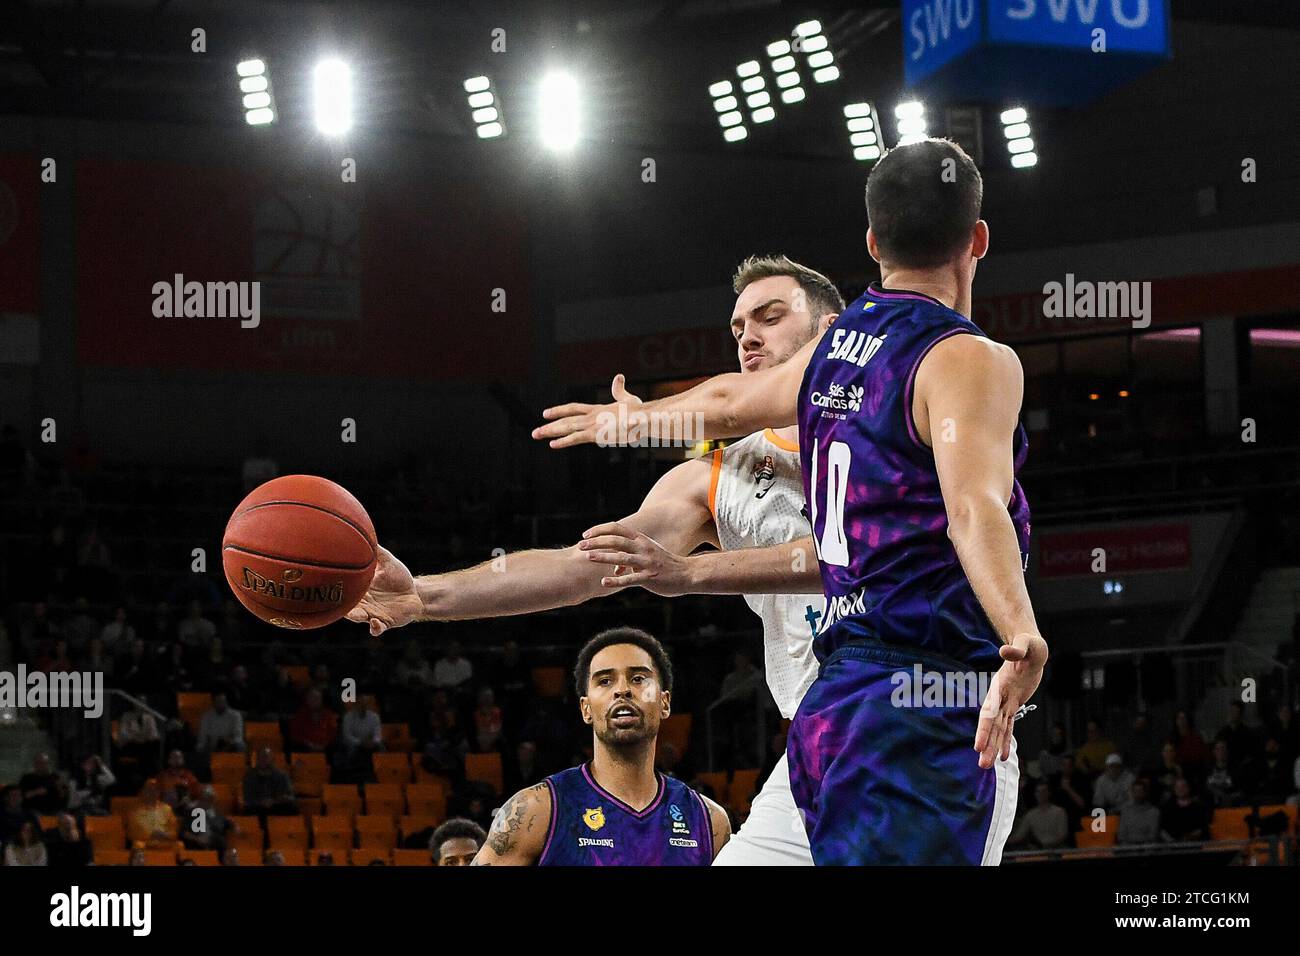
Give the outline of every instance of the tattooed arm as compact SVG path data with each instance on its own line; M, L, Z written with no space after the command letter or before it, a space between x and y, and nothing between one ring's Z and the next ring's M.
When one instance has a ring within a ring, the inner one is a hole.
M726 810L714 801L701 795L702 799L709 814L713 840L713 850L715 858L722 848L730 839L732 832L730 819Z
M495 817L486 842L475 857L472 865L501 865L528 866L537 864L545 844L551 811L551 794L545 782L520 791L508 800Z

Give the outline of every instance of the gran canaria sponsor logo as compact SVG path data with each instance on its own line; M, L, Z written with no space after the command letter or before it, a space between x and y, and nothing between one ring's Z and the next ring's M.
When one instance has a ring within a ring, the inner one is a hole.
M240 586L256 594L272 596L286 600L335 605L341 604L343 600L343 586L341 582L309 586L291 583L301 578L301 572L294 569L285 570L283 577L287 580L277 581L266 577L247 567L243 567Z
M823 416L844 419L849 412L856 412L861 409L864 390L862 386L844 386L834 382L828 386L825 393L814 390L809 397L810 402L815 406L823 409Z

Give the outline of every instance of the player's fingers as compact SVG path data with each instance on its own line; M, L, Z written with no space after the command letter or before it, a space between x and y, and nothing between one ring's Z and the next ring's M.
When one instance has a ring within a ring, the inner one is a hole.
M612 534L627 537L631 537L636 536L637 532L618 521L612 521L595 526L589 529L582 534L584 539L600 534Z
M584 416L570 416L553 421L548 424L537 427L533 431L533 437L538 439L557 438L567 435L584 427Z
M356 623L367 623L369 616L368 612L358 606L347 612L346 617L349 621Z
M544 419L551 420L587 415L594 406L586 403L567 403L544 409L542 414Z
M637 585L649 580L654 576L649 571L636 571L611 577L603 577L601 581L603 586L613 589Z
M590 431L584 430L580 430L572 433L561 438L554 439L548 443L550 448L557 449L572 447L588 443L592 440Z
M611 533L599 535L583 540L579 545L580 550L587 550L617 548L624 549L635 549L636 539L624 535Z
M370 632L372 637L378 637L382 635L387 628L386 624L376 618L370 618Z
M978 752L982 752L986 749L990 735L993 721L991 717L981 715L977 724L977 729L973 745L973 749Z
M645 561L639 556L624 551L610 550L601 550L588 553L589 560L597 563L615 565L625 565L639 569L645 567Z
M1027 655L1027 649L1022 646L1018 646L1014 644L1004 644L999 650L1000 655L1004 660L1011 661L1022 661Z

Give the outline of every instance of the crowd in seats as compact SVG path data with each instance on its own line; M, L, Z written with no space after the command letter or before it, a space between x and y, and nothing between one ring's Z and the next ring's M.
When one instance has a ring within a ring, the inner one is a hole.
M1166 734L1155 733L1146 715L1138 715L1118 741L1107 735L1100 721L1090 720L1080 745L1071 747L1063 724L1053 726L1049 744L1031 761L1022 764L1018 818L1008 844L1009 849L1091 848L1244 839L1297 833L1296 820L1300 802L1300 720L1289 704L1278 705L1263 726L1248 725L1244 704L1232 702L1228 718L1209 743L1194 727L1187 711L1178 711Z

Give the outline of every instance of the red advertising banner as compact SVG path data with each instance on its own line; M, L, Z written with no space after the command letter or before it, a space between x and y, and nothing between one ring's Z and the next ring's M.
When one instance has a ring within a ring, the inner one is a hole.
M1105 558L1105 574L1186 568L1190 566L1190 525L1186 522L1073 532L1046 532L1039 537L1038 571L1041 577L1062 577L1094 574L1095 549L1103 549Z
M40 254L39 197L41 167L39 158L33 154L1 153L0 158L0 311L30 313L39 313Z
M78 342L80 361L90 365L317 373L428 380L523 376L528 371L528 237L524 220L506 198L494 197L474 181L451 181L389 171L372 185L277 180L245 169L83 159L77 172Z

